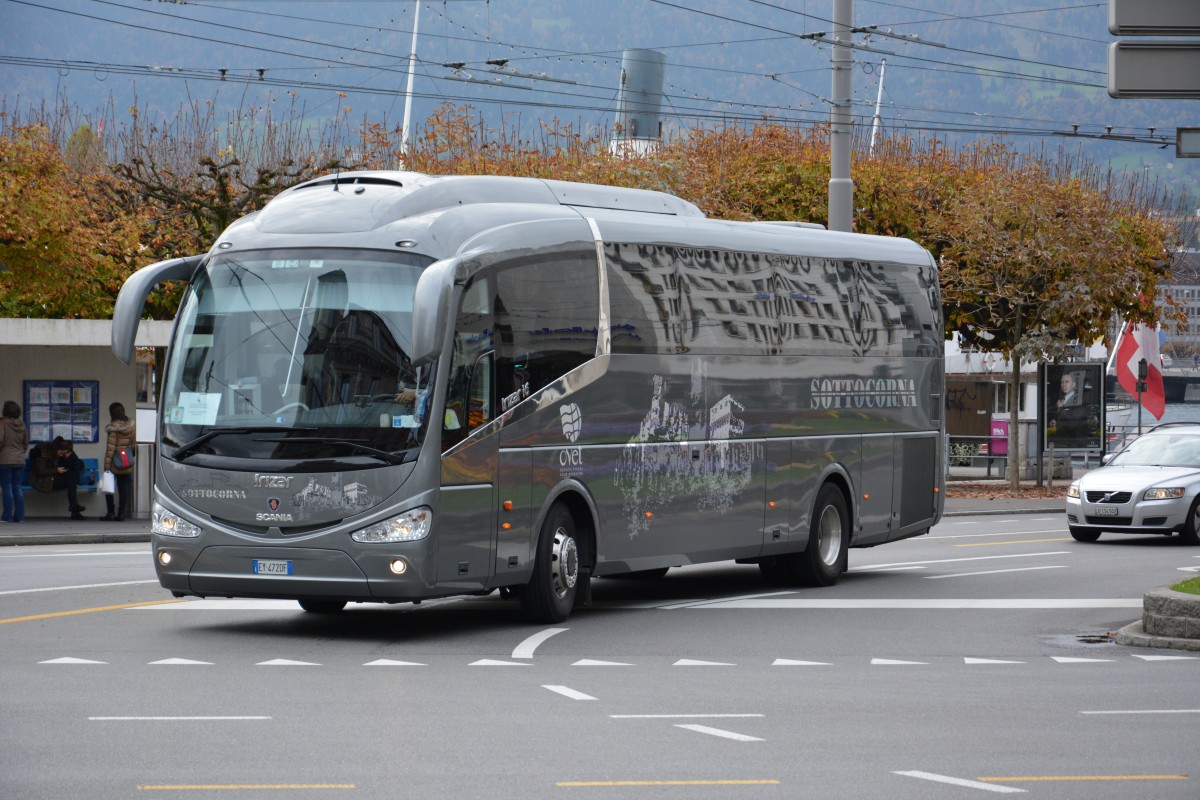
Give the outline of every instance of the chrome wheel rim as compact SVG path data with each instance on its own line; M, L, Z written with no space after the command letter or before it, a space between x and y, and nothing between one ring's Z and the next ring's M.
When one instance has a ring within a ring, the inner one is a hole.
M551 574L553 590L560 599L569 591L574 588L578 579L579 562L577 546L575 540L565 528L559 527L555 532L551 554Z
M825 507L822 511L818 527L818 554L823 564L831 567L835 565L840 555L843 531L841 515L834 506L830 505Z

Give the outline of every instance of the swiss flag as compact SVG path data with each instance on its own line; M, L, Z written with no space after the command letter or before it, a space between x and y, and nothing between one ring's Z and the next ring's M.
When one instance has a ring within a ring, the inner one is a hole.
M1116 357L1116 374L1118 382L1124 390L1136 398L1138 365L1141 358L1146 360L1148 369L1145 390L1141 395L1141 405L1157 419L1161 419L1165 409L1165 393L1159 351L1157 330L1145 326L1128 323L1121 335Z

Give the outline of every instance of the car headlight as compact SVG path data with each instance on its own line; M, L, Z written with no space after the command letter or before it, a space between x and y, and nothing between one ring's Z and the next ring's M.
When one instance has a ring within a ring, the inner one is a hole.
M1143 500L1157 500L1176 499L1185 496L1185 489L1181 487L1154 487L1147 490L1143 496Z
M352 540L362 543L385 543L415 541L425 538L429 533L432 521L432 510L427 507L420 507L405 512L389 519L374 524L351 534Z
M155 501L152 508L152 522L151 533L160 535L182 538L195 538L200 536L202 529L178 516Z
M1080 498L1080 488L1078 482L1071 484L1067 489L1066 496L1070 498Z

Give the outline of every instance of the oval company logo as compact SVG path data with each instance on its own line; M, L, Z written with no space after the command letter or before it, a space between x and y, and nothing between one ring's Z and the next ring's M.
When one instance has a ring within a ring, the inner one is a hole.
M570 403L559 407L563 433L569 441L574 442L577 440L581 429L582 417L579 407L574 403Z

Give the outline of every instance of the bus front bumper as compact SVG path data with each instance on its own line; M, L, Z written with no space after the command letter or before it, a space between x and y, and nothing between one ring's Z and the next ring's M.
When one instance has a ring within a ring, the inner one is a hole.
M429 598L433 593L433 562L418 556L422 548L410 548L408 553L374 549L352 556L344 551L332 549L270 546L218 545L192 549L178 539L156 536L153 540L154 562L160 585L178 595L286 599L319 598L339 599L354 602L403 602Z

